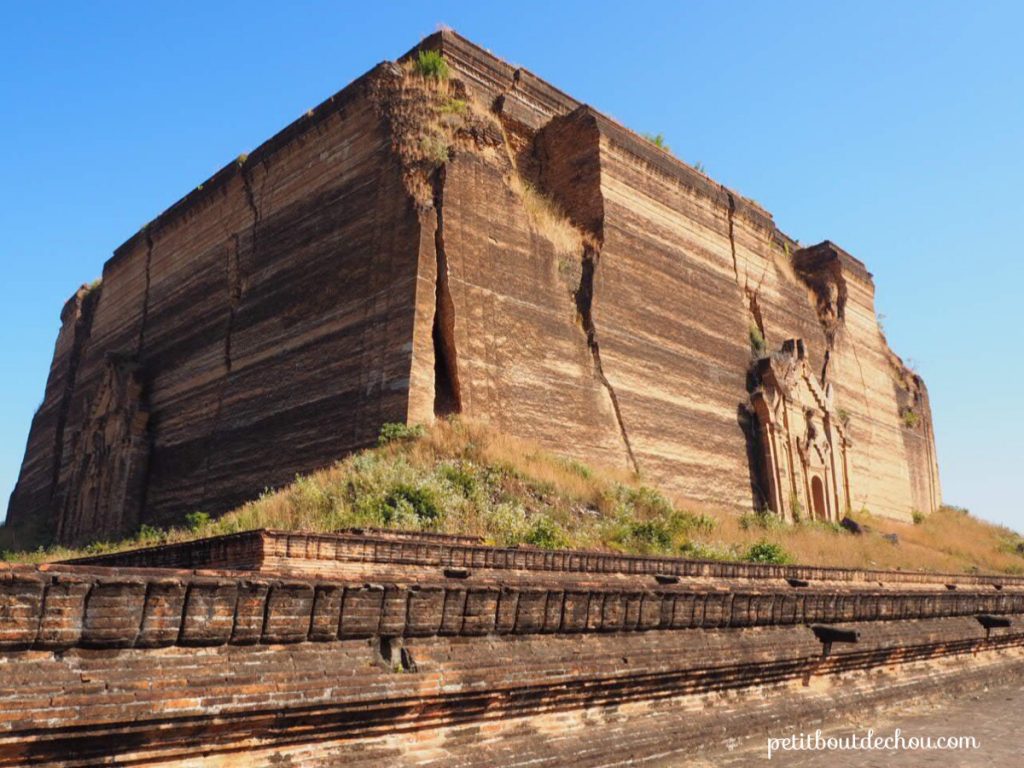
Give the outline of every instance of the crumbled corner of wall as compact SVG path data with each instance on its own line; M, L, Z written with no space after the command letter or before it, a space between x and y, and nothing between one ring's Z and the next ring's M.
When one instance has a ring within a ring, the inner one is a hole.
M393 64L389 72L374 83L372 93L379 111L390 127L392 147L402 166L405 182L409 193L422 209L433 206L434 194L432 179L434 172L462 150L497 156L504 141L498 120L488 109L471 98L462 83L456 79L431 77L419 74L411 60L400 64Z
M916 429L924 426L925 422L930 416L925 386L922 378L895 353L889 347L883 335L887 360L896 395L899 418L905 428Z
M529 162L529 138L511 134L493 109L470 94L460 79L425 77L417 72L412 60L393 65L390 71L375 84L373 96L392 133L392 149L400 159L408 192L422 209L430 209L436 199L433 178L440 167L456 157L459 152L470 152L499 166L511 191L520 201L532 232L550 243L557 258L559 274L572 293L579 284L581 256L588 245L595 246L535 181Z

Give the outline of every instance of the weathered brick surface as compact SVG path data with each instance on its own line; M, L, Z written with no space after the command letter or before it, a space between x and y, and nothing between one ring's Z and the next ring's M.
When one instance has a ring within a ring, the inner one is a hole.
M125 242L104 266L102 290L77 293L64 312L44 401L34 421L7 519L26 545L44 536L37 523L47 521L63 542L132 531L141 523L176 524L185 509L219 512L373 443L384 421L428 422L445 411L445 370L458 391L454 408L560 452L607 464L643 467L645 476L698 501L744 510L776 499L749 458L756 432L746 378L751 371L749 328L756 321L773 352L789 339L806 341L809 365L834 387L836 407L849 411L851 443L828 437L829 450L849 457L851 494L880 514L909 520L912 508L931 512L941 501L928 400L923 383L889 348L876 322L873 281L863 264L829 242L799 251L764 209L526 72L445 30L427 42L449 58L453 82L492 113L462 126L463 140L434 176L409 167L423 128L405 132L403 109L431 118L435 108L414 104L397 63L381 64L236 162L231 162ZM559 247L532 220L514 176L546 193L588 237L586 245ZM98 467L87 459L98 445L111 459ZM434 319L443 316L444 340L435 340ZM830 404L819 415L831 423L839 414ZM838 497L826 514L841 515ZM421 189L436 182L432 200ZM847 484L831 482L837 497Z
M477 576L484 570L501 579L507 570L532 573L569 573L594 576L661 576L726 580L794 579L815 582L847 582L855 584L914 585L982 585L992 588L1024 584L1024 576L940 573L693 560L660 556L636 556L605 552L553 551L525 548L504 548L487 546L460 538L405 532L312 533L259 530L203 540L78 559L74 563L84 565L191 568L206 567L300 573L312 578L344 577L365 572L377 576L393 568L395 572L434 579L446 568L464 568Z
M0 764L89 765L113 759L183 765L230 765L230 754L258 743L247 764L268 766L287 758L304 765L350 764L438 765L438 753L460 765L614 765L716 744L778 723L782 713L801 714L828 705L853 709L947 688L1024 671L1024 585L1013 579L880 573L876 581L860 572L817 570L820 579L790 584L786 568L752 569L721 578L688 561L612 557L595 553L505 550L439 538L367 536L265 536L273 547L287 541L287 561L306 564L359 554L358 570L295 577L295 571L183 570L86 565L0 566ZM561 733L542 755L523 732ZM987 627L978 617L990 613L1010 625Z

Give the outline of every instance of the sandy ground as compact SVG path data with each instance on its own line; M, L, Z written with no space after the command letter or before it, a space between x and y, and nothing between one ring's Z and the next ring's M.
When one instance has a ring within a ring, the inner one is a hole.
M893 737L898 727L904 739L973 736L978 748L927 750L894 749L778 751L769 761L766 740L750 745L712 761L701 761L698 765L731 768L755 765L801 768L824 766L831 768L919 768L939 766L963 766L967 768L989 768L993 766L1024 766L1024 684L1015 683L1006 687L990 688L962 698L888 710L876 719L853 719L821 731L822 738L834 737L865 736L870 728L879 738ZM814 728L805 735L814 738Z

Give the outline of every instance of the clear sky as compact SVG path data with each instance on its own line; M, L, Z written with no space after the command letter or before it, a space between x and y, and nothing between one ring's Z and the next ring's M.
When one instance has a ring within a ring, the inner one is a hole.
M878 306L892 347L921 371L932 394L944 497L982 516L1024 530L1018 482L1024 473L1024 313L1018 292L1024 284L1020 226L1024 224L1024 2L552 2L476 3L135 2L5 3L0 18L0 250L4 278L0 317L0 515L15 481L33 411L40 402L63 303L79 284L96 278L112 250L144 224L235 156L252 148L381 60L395 58L443 23L639 131L661 133L680 158L701 162L713 177L766 205L782 229L806 244L830 238L866 262L876 279Z

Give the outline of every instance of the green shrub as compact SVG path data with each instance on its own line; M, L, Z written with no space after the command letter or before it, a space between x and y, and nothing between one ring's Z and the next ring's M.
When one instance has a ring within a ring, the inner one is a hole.
M593 472L589 466L573 459L563 459L562 461L567 469L582 478L588 480L593 477Z
M762 540L750 546L745 555L744 560L754 563L783 564L790 562L790 557L780 545L766 540Z
M905 408L901 415L901 419L904 426L908 428L916 428L920 422L920 415L911 408Z
M621 543L631 544L633 548L645 553L652 552L666 552L672 547L673 539L673 533L663 520L650 520L642 522L633 522L625 524Z
M378 439L378 445L382 446L393 442L417 439L422 437L425 433L424 427L420 424L412 425L408 425L404 423L384 423L381 428Z
M735 561L737 558L736 553L729 548L718 545L686 541L679 549L679 554L684 557L702 560L729 561Z
M442 166L450 159L449 149L449 145L443 138L431 135L423 137L420 141L420 147L423 157L435 168Z
M785 527L785 524L780 517L771 512L766 510L762 510L754 513L745 513L740 517L739 522L741 529L746 530L754 529L769 530Z
M642 136L657 147L667 152L671 152L670 146L669 148L662 133L653 134L649 133L643 133Z
M385 497L381 508L382 516L385 523L396 523L417 522L421 524L431 525L439 521L442 516L442 510L434 493L428 488L400 483L394 486Z
M547 549L560 549L568 547L568 539L558 524L549 517L540 515L534 522L523 539L524 543Z
M450 71L448 65L440 51L432 50L421 50L418 55L414 63L414 67L417 72L424 77L445 80L449 77Z
M763 356L766 350L766 342L763 334L758 326L751 324L749 328L749 336L751 351L758 356Z
M209 525L211 519L209 514L201 511L197 511L186 514L185 518L185 524L189 531L194 532L198 532Z
M911 514L912 520L915 525L918 525L923 523L925 519L925 514L920 511L915 509Z
M479 487L477 476L471 464L462 462L456 463L446 463L438 466L436 474L443 481L455 489L463 496L469 498L475 496Z
M440 105L440 111L444 114L464 115L468 110L468 103L466 100L454 98L448 98Z
M158 527L153 526L146 524L141 525L136 538L141 542L149 544L158 543L164 539L164 531Z

